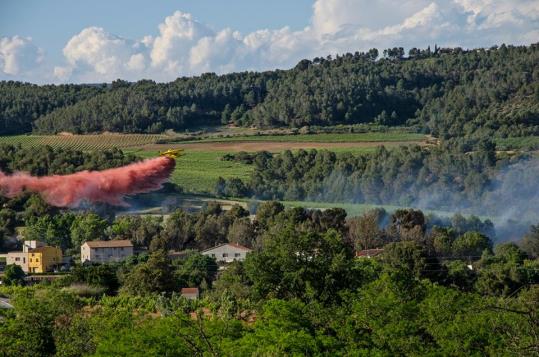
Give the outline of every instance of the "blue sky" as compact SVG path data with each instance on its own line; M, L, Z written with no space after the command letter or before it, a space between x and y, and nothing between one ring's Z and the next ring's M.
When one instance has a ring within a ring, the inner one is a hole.
M313 1L309 0L183 0L94 0L90 1L70 0L0 0L0 36L19 35L32 38L35 42L47 49L47 54L59 60L62 58L62 49L70 38L78 33L84 28L92 26L102 27L115 34L129 38L140 38L146 35L158 33L158 25L166 17L179 10L193 14L200 21L217 29L231 27L242 32L251 32L261 28L281 28L288 25L293 29L301 29L309 23Z
M275 0L271 1L251 0L161 0L153 1L131 0L86 1L80 0L0 0L0 79L14 79L39 83L84 82L99 82L122 78L130 80L149 78L159 81L169 81L183 75L194 75L209 71L223 73L232 71L288 68L301 59L331 54L397 46L408 48L438 44L443 46L486 47L501 43L528 44L539 41L539 0L529 0Z

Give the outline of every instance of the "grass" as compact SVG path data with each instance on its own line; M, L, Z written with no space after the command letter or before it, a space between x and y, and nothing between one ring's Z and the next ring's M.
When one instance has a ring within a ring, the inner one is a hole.
M346 203L324 202L294 201L281 201L285 207L300 207L316 209L341 208L345 210L349 217L358 216L374 208L383 208L389 212L393 212L399 209L410 208L410 207L391 205L363 204ZM422 210L426 215L431 214L441 217L452 217L456 212L422 209ZM492 219L495 217L482 216L478 216L481 220L488 219Z
M253 167L245 164L234 162L221 160L222 156L228 152L216 151L192 151L186 150L184 155L177 159L176 167L171 177L171 181L181 186L186 192L193 193L213 193L218 177L229 178L237 177L243 180L248 179L252 171ZM131 151L127 150L143 158L156 157L159 153L155 151Z
M177 166L171 177L171 181L183 187L187 193L213 193L218 177L229 178L236 177L247 181L253 169L250 165L227 161L222 161L221 157L227 153L226 151L198 151L186 149L185 155L178 159ZM99 135L32 135L0 136L0 144L20 145L24 147L34 147L43 145L87 151L119 148L145 158L158 156L158 152L154 150L145 150L143 146L152 144L165 137L164 135L139 134L103 134ZM243 136L213 140L206 140L216 142L220 140L236 141L249 140L258 141L268 140L280 142L362 142L384 141L390 142L424 139L423 135L398 132L390 133L325 134L303 135L251 136ZM356 148L333 148L329 150L340 153L349 152L356 155L374 152L375 147L358 147Z
M171 177L171 182L179 185L188 193L208 193L213 194L218 178L222 177L226 179L233 178L241 178L244 182L248 180L253 170L253 166L241 163L230 161L224 161L220 159L228 152L224 151L202 151L185 149L184 155L177 159L176 167ZM355 155L359 155L373 152L376 148L337 148L330 151L341 152L349 152ZM125 152L132 153L143 158L149 158L158 156L158 151L132 150L127 149Z
M496 145L499 150L517 150L521 149L528 150L534 150L539 149L539 136L527 136L523 137L519 137L499 138L495 139Z
M422 134L402 132L391 132L387 133L379 132L371 132L367 133L334 133L310 134L288 135L263 135L241 136L213 138L205 138L200 140L186 141L187 142L236 142L249 141L284 142L327 142L334 143L357 142L382 142L419 141L423 141L426 137Z

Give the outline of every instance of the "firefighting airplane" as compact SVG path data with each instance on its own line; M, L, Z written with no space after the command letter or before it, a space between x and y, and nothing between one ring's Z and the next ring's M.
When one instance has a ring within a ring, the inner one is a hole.
M161 156L164 156L175 159L183 155L183 149L169 149L163 152L159 152L160 157Z

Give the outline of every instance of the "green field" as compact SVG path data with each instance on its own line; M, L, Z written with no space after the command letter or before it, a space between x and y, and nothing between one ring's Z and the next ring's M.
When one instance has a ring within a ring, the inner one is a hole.
M0 137L0 144L20 145L24 147L35 147L45 145L56 147L86 151L119 148L142 157L152 157L157 156L158 152L147 147L165 138L171 138L164 135L142 134L115 134L111 133L96 135L28 135L6 136ZM171 178L173 182L183 187L186 192L195 193L213 193L218 177L229 178L236 177L247 180L252 170L252 166L230 161L222 161L221 157L228 152L209 147L201 150L192 150L186 148L185 155L178 159L177 167ZM395 143L403 141L417 141L426 139L424 135L393 131L388 133L372 132L374 133L291 135L261 136L239 136L227 138L217 138L192 141L192 143L231 142L251 141L296 142L331 143L364 142ZM340 153L347 152L358 155L373 152L376 147L336 147L327 149ZM283 150L287 148L285 144Z
M208 152L204 151L192 151L186 150L184 155L177 159L176 168L171 177L172 182L181 186L186 192L193 193L213 193L218 177L229 178L236 177L245 180L248 178L252 170L252 166L235 162L221 160L222 156L227 152L215 151ZM158 156L158 152L138 150L134 151L126 150L127 152L131 152L141 157L148 158Z
M334 133L287 135L260 135L238 136L225 137L205 138L200 140L184 141L189 143L200 142L234 142L255 141L278 142L325 142L334 143L357 142L391 142L424 141L427 137L422 134L403 132L398 132L392 131L387 133L380 132L360 133Z
M499 138L495 140L498 150L535 150L539 149L539 136L528 136L524 137L519 137Z
M187 193L208 193L213 194L217 180L220 176L226 179L237 177L245 181L249 179L254 166L231 161L224 161L220 159L228 152L224 151L204 151L190 150L186 149L183 156L177 159L176 167L171 177L171 182L180 185ZM340 152L348 152L357 155L373 152L376 148L337 148L330 151ZM136 150L128 150L124 152L132 153L140 157L149 158L158 156L158 151Z

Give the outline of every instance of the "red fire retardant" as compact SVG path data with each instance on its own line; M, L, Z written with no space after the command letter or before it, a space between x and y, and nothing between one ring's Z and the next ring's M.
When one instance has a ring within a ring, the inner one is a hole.
M127 206L123 196L153 191L158 189L167 181L175 166L175 160L164 156L131 164L121 167L99 171L84 171L68 175L58 175L35 177L26 173L18 172L8 176L0 171L0 193L11 198L19 195L25 191L39 193L48 204L59 207L75 207L83 202L94 203L106 203L119 206Z

